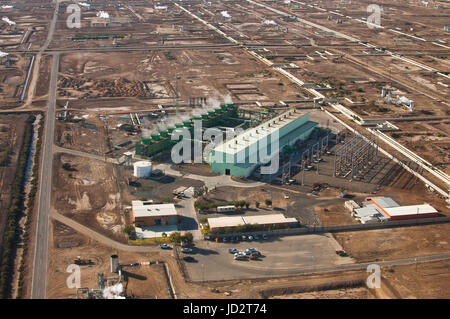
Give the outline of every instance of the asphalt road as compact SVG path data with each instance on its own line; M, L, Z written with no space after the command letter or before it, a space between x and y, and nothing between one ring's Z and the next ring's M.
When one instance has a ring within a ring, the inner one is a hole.
M39 199L39 204L36 229L35 248L33 273L32 284L31 298L36 299L43 299L46 295L46 278L47 266L49 217L51 194L53 152L52 150L54 138L55 114L57 86L57 80L59 65L59 54L54 54L53 60L49 91L48 106L46 117L45 125L43 147L42 145L43 155L41 169ZM39 53L45 52L53 37L59 10L59 4L57 1L53 17L46 40ZM34 78L37 79L38 74L34 73Z
M45 125L45 131L43 147L43 157L41 165L41 176L39 204L36 233L36 238L34 262L34 270L32 284L32 299L41 299L45 298L46 292L46 274L47 264L48 242L49 216L51 196L52 174L53 152L52 150L54 138L55 115L56 93L56 86L59 63L59 55L54 55L52 69L50 84L49 101Z

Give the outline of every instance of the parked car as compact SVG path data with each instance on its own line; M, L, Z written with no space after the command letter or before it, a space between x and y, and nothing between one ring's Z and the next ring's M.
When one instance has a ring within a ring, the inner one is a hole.
M192 253L193 251L193 249L185 247L186 248L182 248L181 251L183 253Z
M188 247L193 245L194 244L184 241L181 242L181 247Z
M258 251L253 251L252 253L251 251L251 256L253 256L260 257L261 255L262 254Z
M267 234L263 234L262 237L263 240L267 240L268 239L268 235Z
M345 251L341 250L336 250L336 254L337 254L342 257L348 257L348 255Z
M254 237L254 240L259 240L259 236L257 235L252 236Z
M183 260L187 262L198 262L196 259L191 256L186 256L182 258L184 259Z
M242 241L246 241L247 240L247 236L246 235L242 235L241 237Z
M228 253L235 254L239 252L239 250L235 248L232 248L228 250L230 252Z
M248 238L249 241L251 241L255 238L251 235L249 235Z
M172 247L166 244L160 244L160 248L163 249L171 249Z
M258 250L255 248L249 248L245 250L250 252L250 253Z
M208 235L204 235L204 240L212 240L212 237Z
M259 258L259 256L253 255L254 254L250 255L249 259L252 260L258 260Z
M236 236L232 238L232 242L235 243L239 242L239 238L240 237Z
M236 253L234 256L234 260L246 260L248 257L244 254L240 253Z

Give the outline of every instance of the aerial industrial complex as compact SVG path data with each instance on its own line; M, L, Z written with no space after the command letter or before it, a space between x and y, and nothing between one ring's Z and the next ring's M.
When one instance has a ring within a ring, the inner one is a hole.
M450 36L448 23L449 1L387 0L377 3L368 0L272 1L264 0L184 1L105 1L4 0L0 7L0 298L139 299L183 299L340 298L363 299L404 298L450 298L450 230L450 90ZM380 267L381 287L367 285L368 265ZM70 282L79 270L82 274L82 283Z

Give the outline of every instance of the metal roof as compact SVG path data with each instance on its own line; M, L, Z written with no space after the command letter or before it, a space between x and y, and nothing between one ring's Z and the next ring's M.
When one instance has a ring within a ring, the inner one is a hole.
M178 215L174 204L154 204L150 201L145 202L143 201L134 200L132 203L133 214L135 218L138 217L162 216L173 216Z
M249 129L230 140L223 143L215 147L213 151L221 152L229 154L236 154L239 152L276 132L281 128L301 117L307 115L307 113L300 113L294 110L290 110L282 114L263 123L256 127Z
M402 206L396 207L384 208L387 213L391 216L400 216L409 215L422 214L426 214L437 213L438 211L428 204L424 204L422 205L418 205Z
M400 206L399 204L395 202L392 198L388 197L373 197L370 199L374 202L379 206L383 208L392 207L396 207Z
M233 227L246 224L242 216L233 216L231 217L222 217L208 218L208 223L211 229L218 228L229 227Z
M281 214L272 214L270 215L244 216L219 217L212 218L208 218L208 222L211 229L217 228L232 227L247 224L267 225L270 224L291 223L298 222L295 218L288 218Z
M270 224L289 223L296 222L298 221L294 218L287 218L282 214L274 214L270 215L266 215L250 216L246 216L242 218L245 220L246 224L263 224L265 225Z

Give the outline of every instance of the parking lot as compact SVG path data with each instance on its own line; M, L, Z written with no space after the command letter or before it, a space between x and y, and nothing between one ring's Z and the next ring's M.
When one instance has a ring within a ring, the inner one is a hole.
M319 267L327 267L343 263L352 263L351 257L339 257L335 251L342 249L330 234L309 235L278 237L270 237L265 241L261 240L249 242L229 243L218 243L210 241L197 242L196 247L190 256L194 257L196 262L185 262L191 281L201 281L258 278L296 274L306 270L312 270ZM257 260L234 260L233 255L227 251L231 248L236 248L241 251L250 248L256 248L263 256Z

